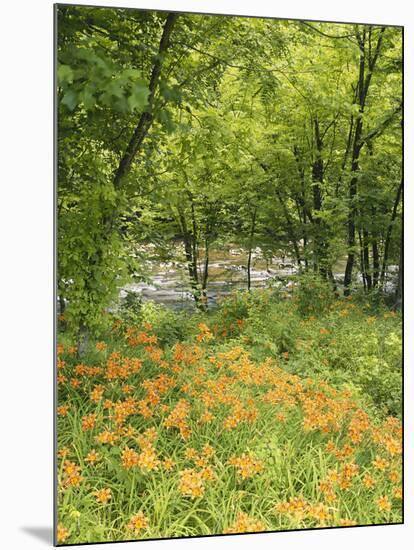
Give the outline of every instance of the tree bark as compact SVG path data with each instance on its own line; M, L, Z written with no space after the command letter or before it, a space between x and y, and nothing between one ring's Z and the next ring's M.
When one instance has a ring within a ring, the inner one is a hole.
M352 155L352 161L351 172L354 174L351 179L349 189L349 195L350 209L348 217L348 256L345 270L344 283L344 294L349 295L349 289L352 279L352 275L355 256L355 230L356 204L358 177L356 175L359 170L359 156L362 145L361 143L362 125L362 120L360 117L356 124L354 139L354 143Z
M401 179L394 202L391 218L388 227L384 247L383 261L382 266L380 278L380 287L383 288L387 266L388 259L389 253L390 242L391 242L392 231L397 214L398 207L400 202L403 190L403 176Z
M149 85L149 89L148 104L146 110L142 113L124 154L121 159L113 178L113 184L115 189L119 188L123 179L130 169L132 162L140 148L144 139L148 133L153 121L153 115L152 111L154 103L154 99L160 76L165 53L169 46L169 42L174 24L177 18L177 14L173 13L169 13L165 21L163 31L159 45L158 54L154 62Z
M81 322L80 325L77 335L77 356L79 359L83 357L87 348L89 341L89 331L87 325L83 322Z
M365 269L364 263L363 244L361 232L362 231L358 231L360 248L360 268L363 281L364 292L365 291L367 290L367 285Z
M286 221L288 235L293 245L298 266L301 267L301 260L300 253L292 221L288 210L284 200L279 190L276 189L276 195L282 207Z
M193 254L194 250L193 243L194 237L188 229L188 228L184 213L182 209L178 208L179 219L180 223L182 237L184 242L184 249L186 260L187 268L190 280L190 284L192 289L193 295L197 305L199 304L200 293L197 263Z
M251 265L252 251L254 235L255 233L256 223L257 207L255 207L252 214L251 219L251 227L249 237L249 248L248 252L247 273L247 286L249 292L251 288Z
M65 311L66 307L66 305L64 297L61 295L58 296L59 307L59 311L60 315L63 315Z
M205 254L203 271L202 278L201 288L200 303L200 309L207 310L208 306L207 288L207 284L209 271L208 272L209 264L209 245L207 237L205 240Z
M202 285L202 289L206 291L208 278L209 256L209 245L207 239L205 242L205 255L203 272Z
M312 175L313 211L317 214L313 216L314 224L314 263L315 271L319 271L323 278L327 278L329 266L327 264L327 244L323 234L325 228L320 217L322 209L322 192L321 188L323 183L324 175L324 165L322 156L323 142L320 130L318 118L314 118L314 127L316 147L316 157L312 165Z
M158 50L158 54L155 59L150 77L148 103L146 110L142 113L133 134L114 174L112 182L116 192L121 186L122 181L129 171L133 160L138 152L153 122L153 115L152 111L154 103L154 99L161 72L164 57L169 45L169 40L177 15L171 12L166 18ZM102 241L107 245L110 241L114 225L117 221L118 215L118 207L115 205L110 213L103 214L101 219L102 235ZM103 247L97 251L91 259L90 264L100 266L103 260ZM81 323L78 336L80 341L84 340L81 332L88 329Z
M301 155L299 147L295 145L293 151L297 165L298 171L301 187L300 193L298 193L297 202L299 206L302 210L302 215L301 219L303 226L302 238L303 240L303 253L305 266L305 270L308 271L308 232L307 221L309 220L310 224L313 221L311 213L309 212L306 204L305 179L305 170L301 161Z
M395 304L394 308L398 310L402 308L403 286L404 282L403 281L404 263L403 244L403 238L401 237L400 243L400 247L399 268L397 286L396 290L395 299Z
M372 284L375 289L378 285L380 266L380 260L378 247L378 243L376 238L374 238L372 242L373 262L373 279Z
M366 52L366 43L367 37L365 27L361 36L358 30L356 34L360 50L358 83L357 87L358 95L359 115L356 122L353 142L351 171L352 175L349 188L349 197L350 207L348 217L348 256L345 270L344 281L344 296L349 295L355 256L355 221L357 208L356 205L359 165L359 158L361 150L365 142L362 138L363 123L362 118L364 112L367 95L376 63L381 49L382 39L386 27L382 27L377 42L374 54L371 53L371 46ZM370 47L371 41L372 27L368 27L368 42Z
M367 291L371 290L372 286L372 279L370 266L369 249L369 235L368 231L364 228L362 233L363 237L363 255L364 265L365 277L367 285Z

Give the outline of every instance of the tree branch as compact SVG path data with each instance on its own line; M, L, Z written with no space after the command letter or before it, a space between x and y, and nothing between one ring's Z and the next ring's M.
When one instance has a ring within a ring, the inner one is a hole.
M312 25L304 21L300 21L301 24L306 26L313 30L315 32L325 37L335 39L340 39L355 38L354 34L340 35L331 35L323 32L318 29Z
M363 137L361 139L361 144L367 143L376 137L382 134L385 130L393 121L398 114L398 113L402 111L402 104L400 103L397 108L387 115L380 124L369 132Z
M150 79L149 88L148 104L147 108L141 115L137 125L124 154L119 164L114 176L113 182L115 189L120 187L123 177L129 172L132 162L151 126L153 118L152 109L156 90L161 72L164 54L168 48L170 36L177 16L175 13L169 13L165 22L162 35L159 46L158 53L155 59Z

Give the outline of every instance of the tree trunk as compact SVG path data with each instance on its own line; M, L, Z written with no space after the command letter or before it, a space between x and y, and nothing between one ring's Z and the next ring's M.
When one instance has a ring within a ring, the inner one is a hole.
M380 287L383 288L387 266L389 251L390 242L391 242L392 231L397 214L398 207L400 202L403 190L403 177L401 180L397 192L394 203L391 217L390 222L388 226L384 247L383 261L380 278Z
M353 160L351 170L354 174L354 175L351 179L349 190L349 195L350 209L348 217L348 256L345 270L344 283L344 295L347 296L350 292L349 288L352 281L352 275L355 256L355 227L356 207L357 187L358 179L356 174L359 170L359 155L361 147L360 140L362 129L362 124L361 119L358 119L355 133L353 153Z
M306 195L305 188L306 190L305 179L305 171L303 165L301 162L301 155L299 147L295 145L293 151L297 165L299 177L301 185L301 193L298 194L297 201L299 205L302 210L301 220L303 224L303 230L302 234L303 244L303 253L305 266L305 270L308 271L308 254L307 250L308 246L308 232L307 223L308 219L312 224L312 218L307 208L306 203Z
M203 272L201 290L201 299L204 304L205 304L205 308L207 309L207 286L208 278L209 256L209 244L207 238L205 241L205 255Z
M62 315L64 314L66 307L66 305L64 297L61 295L58 296L59 308L59 314Z
M335 295L338 297L338 290L336 281L331 267L329 267L328 270L328 277L331 282Z
M300 269L301 264L301 260L300 253L293 225L290 215L280 191L276 187L275 192L277 197L281 205L286 219L287 225L287 229L288 235L292 242L294 248L296 259ZM268 172L268 168L265 163L259 162L260 166L262 167L265 172Z
M252 251L254 235L255 234L256 222L257 208L254 208L251 218L251 226L249 238L248 263L247 261L247 286L249 292L251 288L251 265Z
M193 254L193 250L192 241L193 243L192 235L188 233L183 234L184 243L186 260L189 274L193 288L198 289L198 282L199 284L198 276L198 272L195 265Z
M133 160L140 148L144 139L148 133L153 121L153 115L152 111L155 94L161 73L162 65L165 55L165 53L169 46L169 42L174 24L177 18L177 14L173 13L169 13L165 21L163 31L159 45L158 52L153 65L149 86L148 104L145 112L141 114L140 118L123 156L114 175L113 184L115 189L119 188L124 177L129 171Z
M179 207L178 210L179 219L182 237L184 242L184 248L188 273L192 290L193 296L198 308L200 305L200 289L197 266L197 260L194 256L194 235L189 231L185 217L184 211Z
M368 92L374 70L381 47L383 34L385 31L385 27L381 28L374 53L371 50L371 45L372 27L368 27L368 32L365 27L361 36L358 29L356 35L360 50L358 83L357 88L358 96L359 114L356 122L353 142L351 172L353 174L350 182L349 193L349 197L350 207L348 217L348 256L345 270L344 283L344 296L349 295L355 256L355 231L356 205L359 165L359 156L364 143L362 139L362 132L363 126L362 117L364 113L365 105ZM366 51L367 31L368 33L368 51Z
M322 210L322 192L321 187L323 183L324 167L322 155L323 143L320 131L318 119L315 117L314 125L316 148L316 157L312 165L312 175L313 211L317 214L313 216L314 222L314 261L315 271L318 271L326 279L328 271L327 258L327 247L324 236L324 225L319 215Z
M83 357L84 354L86 350L89 340L89 332L87 327L85 323L81 321L80 326L78 331L77 344L77 357L79 358Z
M303 212L303 223L304 227L303 232L303 253L305 268L306 272L308 269L308 240L307 233L308 235L307 224L307 218L306 209L304 209Z
M276 194L281 205L283 210L287 225L287 232L290 239L293 245L296 258L298 266L301 267L301 260L299 248L297 243L297 239L295 233L292 220L284 200L280 192L276 188Z
M367 284L367 291L371 290L372 286L372 279L370 266L369 251L369 235L367 230L363 228L363 254L364 266L365 276Z
M152 111L156 89L158 85L159 79L166 50L168 49L170 36L178 14L170 13L166 18L158 49L158 53L154 61L149 84L149 89L148 104L145 112L142 113L124 154L121 159L117 168L114 173L112 182L115 191L118 191L124 178L130 170L132 162L139 150L153 122L153 115ZM111 239L113 228L118 220L118 208L116 204L110 213L103 214L101 220L102 240L105 245L109 244ZM102 264L104 252L104 245L94 255L90 260L90 265L100 266ZM82 331L82 327L78 330Z
M403 280L404 266L403 239L401 236L400 245L400 249L399 266L397 286L396 290L395 299L395 303L394 308L398 310L402 308L403 288L404 283Z
M365 291L367 290L367 285L365 269L364 263L363 246L362 236L360 230L358 233L359 237L360 251L360 268L363 281L364 292Z
M375 289L378 285L379 276L380 264L378 245L377 239L375 237L372 242L373 260L373 286Z
M192 234L191 232L192 238L191 244L192 250L192 262L193 266L192 267L197 276L197 281L199 280L198 273L198 260L199 256L198 251L198 238L197 236L198 232L194 206L193 197L190 192L189 194L191 203L191 212Z

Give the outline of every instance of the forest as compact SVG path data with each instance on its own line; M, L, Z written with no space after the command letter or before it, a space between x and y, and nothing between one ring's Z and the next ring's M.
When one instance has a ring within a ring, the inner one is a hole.
M57 544L393 523L402 522L402 438L403 158L403 39L401 27L161 12L130 9L58 5L56 9L57 210Z

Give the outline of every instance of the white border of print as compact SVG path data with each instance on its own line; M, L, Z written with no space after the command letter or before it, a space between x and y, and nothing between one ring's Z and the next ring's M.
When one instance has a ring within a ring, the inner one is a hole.
M1 399L1 444L0 541L6 550L44 548L52 544L53 490L52 482L53 356L53 270L53 88L52 73L53 51L53 3L49 0L10 0L2 6L2 30L0 34L2 61L2 84L0 88L2 165L0 233L2 239L0 281L1 326L0 369ZM413 186L407 185L413 178L413 125L406 125L405 142L405 347L405 407L405 525L283 533L131 543L143 550L157 547L172 550L182 548L243 550L259 544L262 548L316 549L321 550L360 548L388 549L398 545L399 549L409 548L409 539L414 540L414 489L413 400L408 399L414 389L411 361L414 357L413 318L413 286L407 283L414 278L411 240L414 236ZM403 0L345 0L340 2L295 0L280 3L263 0L102 0L86 2L78 0L78 4L116 5L141 8L340 21L348 21L405 25L405 120L414 120L414 17L410 3ZM105 550L122 546L107 543Z

